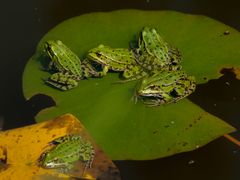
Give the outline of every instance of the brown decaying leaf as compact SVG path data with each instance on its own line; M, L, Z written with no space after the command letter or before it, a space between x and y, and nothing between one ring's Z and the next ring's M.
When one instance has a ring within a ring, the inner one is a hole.
M236 75L236 78L240 80L240 67L233 67L235 68L231 68L232 72Z
M1 179L53 179L77 178L94 179L105 179L109 180L114 179L120 179L119 171L116 167L112 162L94 142L90 137L86 130L77 118L70 114L66 114L55 119L47 121L33 125L15 129L11 130L5 131L0 132L0 152L1 168L0 175ZM83 165L79 162L75 163L74 167L69 173L65 174L58 170L54 169L45 169L39 166L39 158L41 154L45 151L48 146L49 142L59 137L63 136L68 134L80 134L84 138L92 142L95 150L95 157L91 168L87 169L84 174L84 177L82 177Z

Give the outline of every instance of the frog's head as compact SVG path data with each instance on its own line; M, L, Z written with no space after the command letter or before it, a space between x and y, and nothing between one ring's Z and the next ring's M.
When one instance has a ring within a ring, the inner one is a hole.
M139 86L137 90L137 94L140 98L152 100L157 99L160 101L164 102L168 102L169 101L173 98L175 98L179 96L179 92L177 90L177 86L174 86L175 78L168 72L161 72L163 73L156 74L143 79L139 84Z
M171 86L165 86L163 83L161 78L155 81L151 78L149 80L146 79L142 81L142 82L139 89L138 88L137 96L138 98L143 100L144 102L144 104L151 106L156 106L167 103L173 102L179 98L180 98L178 90L175 87Z
M143 97L157 97L161 96L162 90L161 86L158 81L156 82L157 81L152 81L151 78L146 78L142 80L138 85L137 91L137 95Z
M147 26L143 27L143 28L139 37L140 38L139 41L143 41L145 42L148 40L146 39L153 38L161 38L158 33L156 29L155 28L151 28Z
M138 97L148 101L149 100L153 102L155 101L159 104L173 102L175 102L187 96L193 92L195 90L196 86L196 82L194 77L190 76L185 73L181 71L176 71L170 72L166 71L166 72L159 73L147 78L145 78L142 80L136 93Z
M135 95L136 100L139 99L143 100L144 102L144 104L151 106L156 106L164 103L165 101L165 99L169 99L169 95L163 92L160 85L156 83L149 81L147 80L149 79L144 79L139 83L139 87L136 92L136 97Z
M88 51L87 58L88 59L91 61L92 61L102 64L106 64L106 59L108 58L110 51L111 48L102 44L99 45L99 46Z
M63 45L62 41L58 40L49 40L44 43L44 47L45 51L49 54L50 57L53 57L57 54L54 54L58 51L56 50L59 49L59 46L63 46Z
M59 158L55 156L50 152L46 152L44 153L40 156L39 160L41 164L44 168L54 168L58 165L56 164L59 164Z

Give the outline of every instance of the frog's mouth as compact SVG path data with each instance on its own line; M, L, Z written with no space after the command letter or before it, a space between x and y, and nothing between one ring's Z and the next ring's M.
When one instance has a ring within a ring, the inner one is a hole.
M47 162L49 163L45 163L44 166L46 168L52 168L56 165L52 162Z
M155 98L159 99L163 99L163 97L158 93L142 93L138 95L140 96L139 97L143 98L144 99L157 99Z
M52 161L48 162L44 164L44 168L49 168L50 169L63 167L62 162L61 164L59 163L53 162L55 161Z
M144 104L148 106L158 106L158 105L166 103L166 102L162 96L161 97L159 96L155 96L156 94L155 95L151 94L151 95L149 94L145 96L140 95L139 97L138 95L138 100L139 98L142 102L143 101Z

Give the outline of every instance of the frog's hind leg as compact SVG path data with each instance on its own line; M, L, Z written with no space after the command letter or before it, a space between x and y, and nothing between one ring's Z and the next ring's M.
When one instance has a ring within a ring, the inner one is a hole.
M92 166L92 165L94 158L95 154L94 147L90 144L92 143L88 142L82 147L83 152L84 150L85 152L81 154L80 160L84 163L83 169L82 176L84 176L84 174L87 168L91 168Z
M55 73L53 74L52 74L50 78L47 80L45 82L50 85L56 88L64 91L67 90L71 89L77 86L78 86L78 82L80 79L74 75L72 75L65 73Z

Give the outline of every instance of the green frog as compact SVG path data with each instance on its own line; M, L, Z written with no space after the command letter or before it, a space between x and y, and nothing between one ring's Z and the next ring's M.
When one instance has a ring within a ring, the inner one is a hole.
M71 134L73 135L68 135L60 137L49 143L54 146L51 149L46 151L40 156L39 160L42 167L47 168L59 168L63 170L68 170L72 168L73 167L73 163L79 160L85 164L85 168L90 168L93 161L94 155L94 149L92 145L89 141L84 140L80 135L76 134Z
M181 60L181 56L180 53L177 48L171 47L158 33L155 28L144 27L139 38L138 45L139 46L135 51L136 59L138 60L138 64L140 65L153 74L164 69L173 71L175 70L179 70L182 68L179 64Z
M136 93L135 98L143 100L144 103L149 106L156 106L164 104L173 103L191 94L195 90L196 86L196 82L194 77L186 74L185 72L180 70L176 71L170 71L167 70L163 71L148 77L145 77L138 85L136 89Z
M51 59L51 60L48 66L48 70L50 71L54 71L55 73L51 75L51 77L45 83L49 84L54 87L61 90L66 90L71 89L77 86L79 80L93 76L98 77L99 75L95 69L85 60L86 61L81 62L78 56L69 48L59 40L50 40L45 42L45 50Z
M127 49L121 48L111 48L111 47L100 44L99 46L88 51L87 58L89 61L94 62L101 65L102 66L102 70L101 74L102 76L106 75L109 70L120 72L123 72L122 77L127 81L129 81L139 79L147 75L147 74L142 67L137 64L134 53L131 51Z

